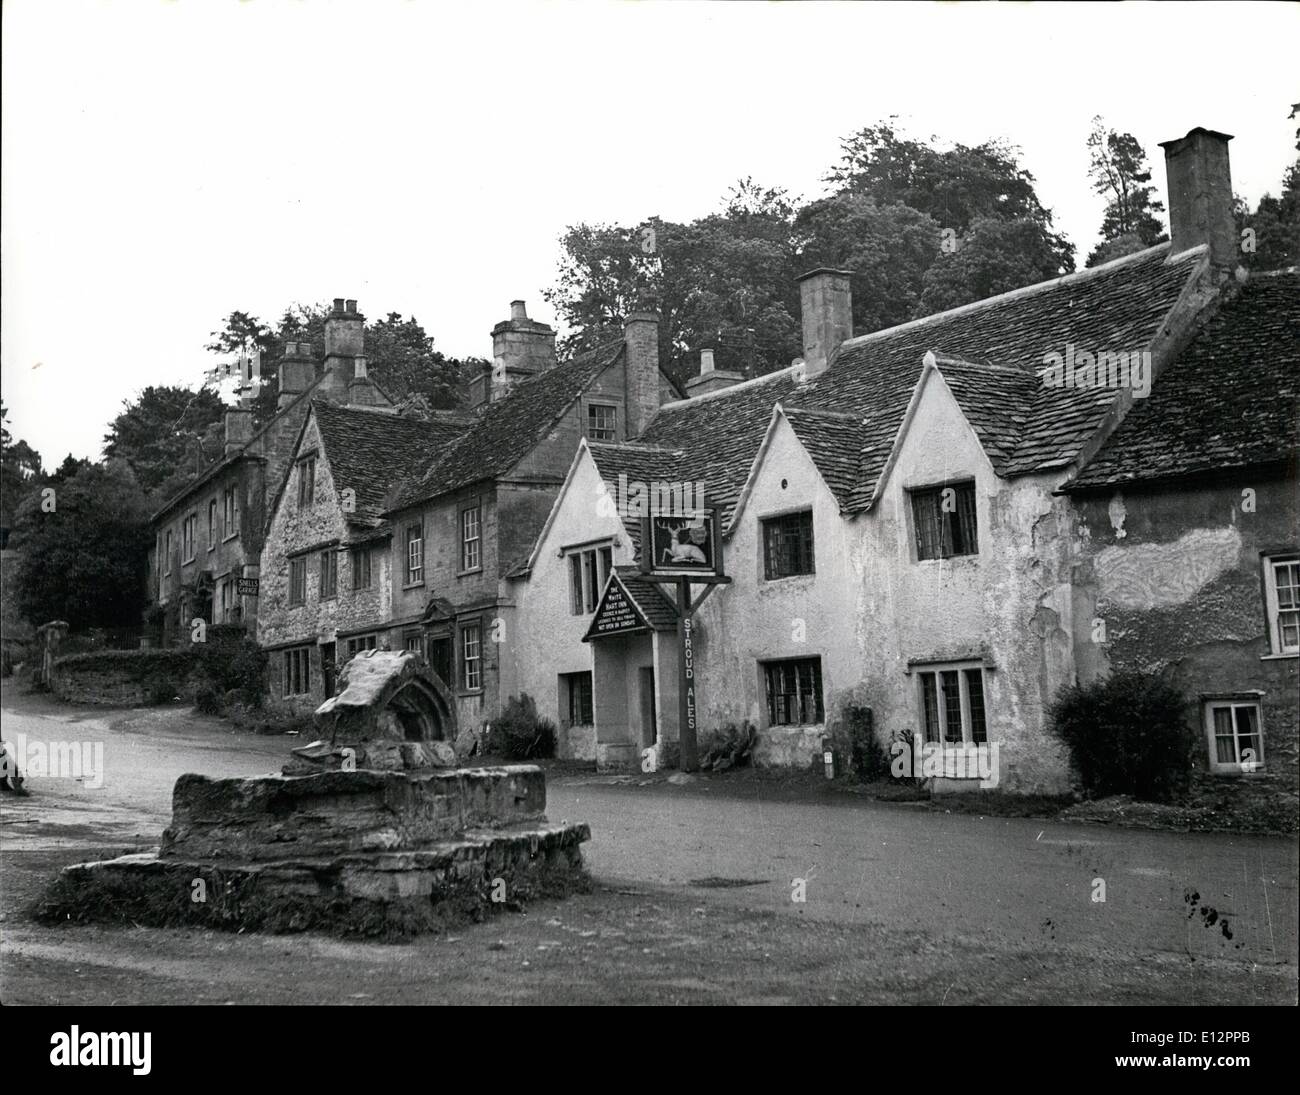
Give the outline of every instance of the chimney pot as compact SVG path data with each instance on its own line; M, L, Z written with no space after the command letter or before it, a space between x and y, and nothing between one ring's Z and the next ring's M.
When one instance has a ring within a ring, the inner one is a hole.
M359 380L368 378L368 364L365 356L356 356L354 359L354 377Z
M715 367L714 356L714 351L711 349L705 349L701 351L700 360L700 374L702 375L714 371Z
M344 311L344 298L333 298L333 312L340 313Z
M826 268L820 268L799 276L805 376L816 376L826 369L841 343L852 336L851 272Z
M515 321L527 319L525 301L521 300L515 300L510 303L511 313L511 319Z
M1160 143L1165 152L1170 222L1170 257L1203 244L1208 245L1210 262L1218 268L1233 268L1240 260L1234 214L1228 147L1229 135L1197 127L1182 138Z
M355 313L357 310L357 301L354 299L349 299L345 301L345 311L348 313Z

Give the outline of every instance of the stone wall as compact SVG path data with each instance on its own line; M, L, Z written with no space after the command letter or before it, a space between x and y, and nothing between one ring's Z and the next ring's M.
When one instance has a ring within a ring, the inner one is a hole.
M192 650L164 650L108 651L68 656L54 661L50 684L55 695L68 703L119 706L140 706L163 701L163 694L186 697L193 683L199 665L198 656Z

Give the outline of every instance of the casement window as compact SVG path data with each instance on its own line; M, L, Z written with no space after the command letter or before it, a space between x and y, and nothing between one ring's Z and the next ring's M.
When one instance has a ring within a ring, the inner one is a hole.
M405 533L405 546L406 570L405 585L420 584L423 580L423 547L422 524L417 522L407 526Z
M403 649L417 654L423 656L423 634L419 631L408 631L403 634Z
M300 557L289 560L289 598L288 603L292 606L305 604L306 575L306 557Z
M354 636L345 640L346 657L348 661L362 651L377 649L378 638L374 633L360 636Z
M478 570L481 566L481 507L477 503L460 511L461 532L461 571Z
M809 725L821 723L825 721L820 658L805 658L763 662L768 709L769 725Z
M766 580L814 573L814 557L812 511L809 510L762 520L765 566L764 571Z
M1300 653L1300 556L1285 555L1264 557L1266 602L1272 654L1289 654Z
M370 547L353 547L351 551L352 588L355 590L370 589L372 584L371 553Z
M603 546L571 552L568 556L571 591L571 615L583 615L594 611L609 574L612 569L612 546Z
M232 579L224 579L220 585L219 596L220 614L218 618L220 622L231 622L233 610L236 604L234 593L234 583Z
M461 641L462 679L464 690L475 691L482 689L482 633L480 624L471 624L463 627L460 632Z
M1205 727L1208 739L1210 770L1217 773L1247 773L1263 769L1264 763L1263 734L1261 704L1256 696L1245 696L1208 700L1204 704Z
M193 562L195 555L195 546L197 527L197 514L190 514L182 521L182 561L186 563Z
M310 677L311 647L306 646L283 651L283 696L308 694L311 689Z
M936 667L917 673L920 692L920 713L926 741L954 745L987 743L987 728L982 666L977 663L957 664Z
M320 582L319 591L321 600L329 599L335 597L337 593L337 579L338 557L337 550L331 546L322 550L320 554Z
M313 505L315 496L315 476L316 460L314 455L297 461L298 489L298 509L304 509Z
M911 492L913 522L918 560L941 559L978 553L978 539L974 482L964 482Z
M216 545L217 505L217 500L214 498L209 501L207 520L207 546L209 551L214 550Z
M238 492L237 486L232 485L224 489L222 497L223 523L223 538L227 539L239 534L239 515Z
M172 573L172 547L173 539L171 530L166 530L164 538L164 564L163 575L169 575Z
M565 726L589 726L594 724L593 689L592 673L588 671L560 675L561 692L563 711L567 711Z
M588 404L587 435L589 440L611 442L616 441L617 431L617 409L615 405Z

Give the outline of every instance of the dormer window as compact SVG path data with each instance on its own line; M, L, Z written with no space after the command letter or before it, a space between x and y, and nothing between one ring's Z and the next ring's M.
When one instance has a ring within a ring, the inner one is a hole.
M612 405L608 405L592 403L588 405L587 436L589 440L600 442L614 442L617 438L617 408Z
M975 489L975 483L968 481L911 491L913 523L918 561L978 554L978 540Z

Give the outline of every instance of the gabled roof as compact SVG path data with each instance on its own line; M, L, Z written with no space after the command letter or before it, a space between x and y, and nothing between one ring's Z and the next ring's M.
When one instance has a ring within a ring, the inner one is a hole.
M381 524L387 495L396 483L419 474L437 453L463 435L472 425L466 417L447 415L429 421L402 417L390 410L339 406L322 399L315 399L312 408L337 492L350 488L356 491L356 510L346 516L350 523L373 527Z
M1179 356L1166 367L1147 398L1139 400L1119 427L1066 490L1101 487L1296 461L1299 445L1297 435L1300 407L1300 270L1254 276L1226 303Z
M844 507L847 513L869 508L877 481L892 450L928 351L944 356L949 365L940 368L1002 475L1014 475L1069 466L1101 425L1117 394L1114 390L1048 389L1037 380L1049 351L1063 351L1068 344L1100 350L1138 350L1148 347L1204 262L1204 249L1193 249L1167 261L1167 243L1108 264L846 341L827 370L802 382L793 368L662 408L639 441L684 451L681 475L706 480L709 501L721 505L727 526L777 402L788 412L836 412L852 416L863 426L860 433L843 429L837 439L821 444L823 461L846 491L844 466L855 458L850 448L861 441ZM973 375L987 368L989 377Z
M625 444L588 443L588 448L614 505L628 501L621 497L622 483L638 483L648 485L658 482L679 483L682 478L680 471L684 455L683 451L630 442ZM641 520L634 516L630 517L619 513L634 553L639 558L641 534Z
M582 641L590 641L601 636L596 629L612 593L617 589L624 595L638 621L639 629L675 630L678 621L675 608L667 599L657 583L646 580L636 567L620 566L610 574L592 617L592 621ZM620 634L628 633L626 629L620 629Z
M782 408L782 412L843 510L849 505L855 485L862 452L867 436L866 426L862 420L851 414L797 407Z
M473 426L400 494L393 510L416 505L440 494L509 472L552 429L556 422L599 374L616 362L623 352L624 342L620 340L579 355L515 385L505 398L486 404Z

